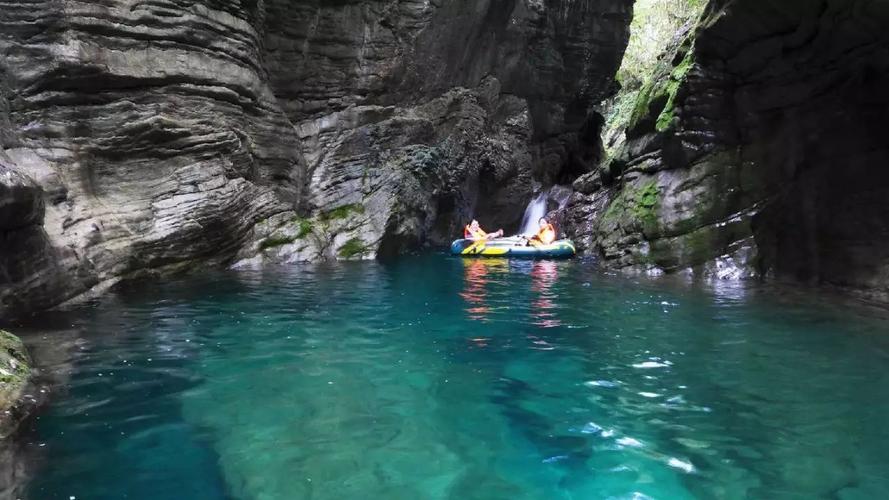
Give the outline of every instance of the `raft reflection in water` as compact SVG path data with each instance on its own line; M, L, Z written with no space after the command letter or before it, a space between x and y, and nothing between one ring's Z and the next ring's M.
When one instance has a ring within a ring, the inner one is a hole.
M531 281L529 289L534 294L526 301L530 323L543 328L550 328L562 325L556 314L557 304L557 294L554 289L559 276L558 262L552 261L511 261L507 259L488 258L486 259L462 259L464 270L464 287L460 294L466 304L465 310L469 319L482 322L490 322L498 311L512 310L509 314L521 314L525 312L524 308L500 300L502 294L498 294L495 288L501 284L505 286L509 273L530 275ZM510 296L514 296L515 290L511 290Z
M535 293L535 298L532 304L532 316L536 325L545 328L549 328L556 327L561 325L555 311L557 307L555 300L557 295L553 290L553 286L558 279L558 266L556 262L550 261L535 261L531 270L532 284L532 289Z
M489 316L492 310L487 297L488 293L487 287L492 276L509 272L509 262L505 259L487 258L489 259L461 259L464 266L464 288L460 295L466 302L466 313L471 320L486 322L490 320Z

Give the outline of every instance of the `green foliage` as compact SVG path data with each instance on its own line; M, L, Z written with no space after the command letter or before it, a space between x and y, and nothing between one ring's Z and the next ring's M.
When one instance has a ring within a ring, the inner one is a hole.
M622 217L629 216L626 220L634 220L641 224L643 230L648 231L656 229L658 220L657 213L660 192L656 180L652 179L637 188L627 185L609 205L603 217L604 222L618 222Z
M677 92L692 63L691 50L688 50L682 64L672 69L670 65L672 52L664 49L676 45L676 37L684 25L699 17L708 0L636 0L630 38L617 78L623 88L612 106L610 115L606 118L606 130L615 130L623 126L631 128L652 112L658 113L657 109L651 111L652 103L666 103L664 110L659 113L657 126L659 130L665 130L672 122Z
M671 51L664 54L674 56L665 58L663 64L655 70L636 97L627 127L632 128L649 116L657 115L655 126L657 131L662 132L672 127L678 93L694 63L693 39L689 37ZM682 55L681 61L674 67L668 62Z
M338 255L343 258L350 258L360 256L362 256L368 252L368 247L359 237L354 237L350 239L338 249Z
M29 365L30 359L20 339L8 332L0 329L0 366L3 370L0 374L0 383L7 384L22 384L28 377L30 373L30 369Z
M613 145L618 142L618 134L623 133L623 128L629 124L633 115L635 105L640 92L639 90L630 90L620 92L608 107L605 117L605 123L603 129L603 141L606 152L606 157L610 158L615 156L617 152Z
M348 218L352 214L365 214L365 209L363 205L356 203L354 204L348 204L320 213L319 219L323 221L339 220Z
M656 211L659 198L659 190L656 180L651 180L635 191L633 199L634 203L632 209L634 216L645 224L656 223L657 219Z
M603 220L612 222L617 220L626 210L625 191L621 191L609 205L603 216Z
M655 86L657 81L654 77L637 93L635 93L635 99L632 104L629 119L626 123L627 127L632 127L649 114L649 108L653 100L657 97Z
M297 217L292 220L294 224L298 225L299 230L294 239L301 239L307 236L311 233L313 228L313 224L310 220Z
M656 122L656 130L662 132L668 129L672 124L675 111L675 102L680 86L684 81L693 64L693 50L688 50L680 64L674 67L666 84L664 91L667 96L667 101Z
M634 11L629 42L620 68L616 77L626 92L639 90L654 72L664 48L670 45L680 28L687 23L699 17L707 4L707 0L636 0L634 7Z
M292 237L270 236L261 242L259 247L260 251L268 249L293 243L296 238Z

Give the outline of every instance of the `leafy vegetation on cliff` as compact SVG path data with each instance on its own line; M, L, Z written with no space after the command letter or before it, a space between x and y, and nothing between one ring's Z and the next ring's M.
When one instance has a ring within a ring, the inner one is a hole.
M617 74L617 79L621 86L621 91L611 102L607 113L603 137L609 155L621 141L623 131L631 121L639 104L640 98L647 88L650 89L664 55L665 48L676 43L675 39L685 26L697 19L707 4L707 0L636 0L630 38L620 69ZM660 126L670 120L672 116L666 115L658 120Z
M676 35L682 26L697 18L706 6L707 0L636 0L630 38L617 78L624 91L639 91L656 67L658 60L664 49Z
M348 259L362 256L366 254L370 251L365 243L359 237L353 237L340 247L338 251L338 255L343 258Z

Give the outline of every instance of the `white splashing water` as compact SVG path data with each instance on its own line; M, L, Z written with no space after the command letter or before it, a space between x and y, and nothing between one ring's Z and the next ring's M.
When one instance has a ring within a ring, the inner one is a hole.
M564 210L569 200L570 196L573 192L570 187L555 185L542 191L532 199L525 211L523 217L520 234L529 235L537 234L539 218L547 216L547 209L548 201L553 201L557 203L559 211Z
M545 216L546 212L548 194L549 190L540 193L531 201L525 211L522 222L521 230L521 234L532 235L537 233L539 219Z

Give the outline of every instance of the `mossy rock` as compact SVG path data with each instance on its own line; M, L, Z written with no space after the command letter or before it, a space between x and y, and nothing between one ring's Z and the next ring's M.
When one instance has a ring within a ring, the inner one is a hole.
M729 252L732 243L751 237L753 233L749 219L744 218L721 223L715 223L675 237L662 239L652 242L651 246L653 259L659 266L672 271L684 268L699 266Z
M278 247L293 243L296 239L295 237L277 236L270 236L262 241L259 247L260 251Z
M263 251L294 243L312 234L315 224L312 220L299 217L295 217L290 220L291 226L286 224L280 227L272 234L260 242L258 250Z
M686 77L693 65L693 51L689 49L678 65L674 67L670 74L670 77L663 89L664 94L667 96L667 100L656 121L656 130L660 132L666 131L673 126L677 96L680 88L685 81Z
M311 234L314 225L309 219L296 218L292 221L298 226L299 229L294 239L302 239Z
M352 237L338 249L337 253L340 257L345 259L358 258L362 257L370 251L369 247L364 242L364 241L357 237Z
M689 35L677 45L667 50L654 71L638 93L629 116L628 130L640 129L637 134L650 130L653 125L655 131L664 132L673 127L676 107L680 91L686 80L687 76L694 65L694 38Z
M8 332L0 330L0 437L5 437L11 429L10 415L7 411L18 403L24 389L29 381L31 373L31 360L21 340Z
M365 208L362 204L354 203L341 206L321 213L319 219L323 221L343 220L353 215L361 215L365 213Z
M655 178L638 185L627 184L614 200L610 203L602 219L603 224L623 226L628 229L635 226L647 236L654 234L658 228L658 216L657 212L660 201L660 191Z
M646 233L650 233L657 229L658 222L657 217L657 210L659 203L659 198L660 192L656 180L652 179L638 187L633 194L632 201L632 209L633 215L643 224L643 229Z

